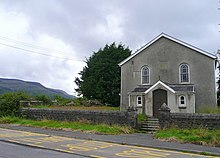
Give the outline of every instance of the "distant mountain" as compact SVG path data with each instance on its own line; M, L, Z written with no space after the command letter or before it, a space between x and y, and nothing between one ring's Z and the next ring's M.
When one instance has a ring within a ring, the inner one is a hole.
M0 94L7 92L13 92L22 91L28 94L33 96L40 95L46 95L50 97L51 98L57 95L66 98L74 98L74 96L72 95L70 95L64 91L55 89L47 88L40 84L41 83L36 82L22 81L23 80L14 79L10 79L0 78Z

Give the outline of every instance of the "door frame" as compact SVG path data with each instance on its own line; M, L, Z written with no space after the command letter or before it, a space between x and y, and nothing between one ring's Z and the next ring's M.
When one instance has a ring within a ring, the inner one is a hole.
M168 104L168 94L167 90L161 89L157 89L153 91L152 90L153 99L152 97L153 102L152 107L153 117L158 117L159 115L159 109L163 103L166 103L168 106L167 102ZM158 98L155 97L160 97L159 99L162 99L156 102L159 102L157 105L155 100ZM157 94L158 93L160 94Z

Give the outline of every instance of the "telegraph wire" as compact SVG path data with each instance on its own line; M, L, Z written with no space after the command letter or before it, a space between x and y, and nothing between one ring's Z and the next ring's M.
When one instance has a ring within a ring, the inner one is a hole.
M30 52L33 54L44 55L44 56L53 57L59 59L66 60L70 60L82 62L86 62L82 60L72 59L74 58L60 57L51 55L44 53L43 53L36 51L23 48L11 45L3 43L0 42L0 45L2 45L13 48L25 51Z
M31 47L35 49L40 49L41 50L48 51L58 54L64 53L63 52L47 48L37 45L35 45L28 43L23 42L12 39L6 37L0 36L0 40L2 40L12 43L16 44L14 43L21 45L22 47L22 45L27 47Z

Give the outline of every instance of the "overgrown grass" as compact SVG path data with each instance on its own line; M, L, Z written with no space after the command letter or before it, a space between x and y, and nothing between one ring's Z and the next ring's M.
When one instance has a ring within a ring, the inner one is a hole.
M48 105L36 105L31 107L32 108L49 108L53 106Z
M220 114L220 108L218 107L210 107L206 106L208 107L202 107L198 109L198 113L202 113L215 114Z
M172 141L187 142L196 144L213 146L220 147L220 129L216 130L210 130L201 128L199 129L185 129L169 128L171 129L166 129L158 131L155 135L156 138L162 139L168 141Z
M75 122L70 122L62 121L64 122L59 121L45 120L39 121L33 120L23 119L16 117L3 117L1 118L0 119L0 124L17 124L21 125L37 127L48 128L66 130L76 130L85 131L93 133L108 134L114 134L112 135L121 134L126 134L134 132L134 131L132 128L125 126L112 125L112 126L104 124L92 124L87 121Z
M55 109L70 110L104 110L108 111L111 110L115 111L119 111L119 107L102 106L52 106L46 105L42 105L40 106L33 106L33 108L46 108Z

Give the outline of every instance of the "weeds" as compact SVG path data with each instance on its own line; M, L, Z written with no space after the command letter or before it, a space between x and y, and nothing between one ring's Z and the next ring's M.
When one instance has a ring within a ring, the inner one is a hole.
M86 121L72 122L62 121L44 120L40 121L24 119L19 118L15 117L4 117L0 118L0 123L9 124L11 123L16 124L28 126L39 127L56 129L69 130L78 130L91 133L110 134L116 135L117 134L126 134L134 132L134 131L131 127L114 125L100 124L92 124Z
M162 139L168 141L171 139L172 140L183 142L188 142L196 144L213 146L220 147L220 129L213 130L203 129L205 128L193 129L185 129L169 128L171 129L166 129L158 131L155 135L156 138Z

